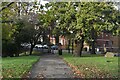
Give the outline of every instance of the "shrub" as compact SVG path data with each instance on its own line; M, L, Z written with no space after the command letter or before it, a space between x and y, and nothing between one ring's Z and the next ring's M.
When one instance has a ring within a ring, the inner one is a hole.
M19 47L16 43L10 42L4 42L3 40L2 47L2 56L5 57L9 56L12 57L15 55L15 56L19 56L19 53L21 49L20 46Z

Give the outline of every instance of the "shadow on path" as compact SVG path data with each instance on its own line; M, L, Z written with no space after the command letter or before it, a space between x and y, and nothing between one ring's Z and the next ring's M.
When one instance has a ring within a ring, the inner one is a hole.
M42 55L40 59L33 67L30 72L30 73L29 77L32 78L72 78L74 76L72 70L59 56L52 54L44 54L46 55Z

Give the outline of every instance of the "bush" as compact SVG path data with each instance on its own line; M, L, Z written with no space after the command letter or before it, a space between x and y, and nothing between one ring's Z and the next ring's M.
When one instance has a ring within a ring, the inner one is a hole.
M16 43L8 42L4 42L3 40L2 47L2 56L5 57L9 56L12 57L15 55L15 56L19 56L19 53L21 49L20 50L20 45L19 47Z

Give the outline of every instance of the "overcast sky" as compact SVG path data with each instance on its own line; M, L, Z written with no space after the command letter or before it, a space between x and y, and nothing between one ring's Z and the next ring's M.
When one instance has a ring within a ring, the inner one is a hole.
M47 2L48 4L48 1L42 0L37 0L40 1L40 4L45 5Z

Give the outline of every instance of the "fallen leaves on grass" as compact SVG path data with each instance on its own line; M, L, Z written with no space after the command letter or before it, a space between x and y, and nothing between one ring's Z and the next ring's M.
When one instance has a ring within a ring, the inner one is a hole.
M30 67L28 65L25 65L25 64L21 64L21 66L18 66L14 64L11 64L12 65L12 67L7 66L7 68L4 68L4 65L2 69L2 71L5 73L2 73L3 76L3 78L15 78L17 74L18 77L21 77L22 75L19 74L25 74L26 73L26 70L23 70L22 67ZM21 66L23 66L21 67Z
M86 76L83 77L87 78L85 77L94 78L110 78L110 73L105 70L103 70L99 69L96 65L92 65L90 66L86 64L82 64L84 65L77 65L78 68L81 72L82 73Z
M80 71L77 66L71 65L73 64L68 63L68 65L72 68L75 75L76 75L75 78L84 78L85 74L84 76Z
M85 64L79 65L74 65L68 62L67 62L64 60L72 69L72 71L73 71L75 76L73 77L76 78L112 78L110 73L107 71L103 69L103 70L98 68L97 65L91 65L93 64L89 65Z
M84 78L84 76L80 71L77 66L73 66L75 65L69 63L64 60L67 64L68 65L71 67L74 74L73 78Z

